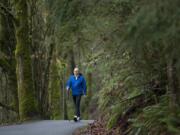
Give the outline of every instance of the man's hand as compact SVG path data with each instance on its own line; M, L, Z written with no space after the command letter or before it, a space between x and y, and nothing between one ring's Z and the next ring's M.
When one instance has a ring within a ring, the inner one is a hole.
M88 97L86 96L88 95L83 95L84 98Z

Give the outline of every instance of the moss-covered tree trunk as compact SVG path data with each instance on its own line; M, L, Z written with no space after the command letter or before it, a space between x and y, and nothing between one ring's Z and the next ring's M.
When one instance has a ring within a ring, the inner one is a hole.
M41 115L44 119L48 119L50 118L49 105L49 92L48 94L49 81L50 77L49 79L50 69L51 64L53 53L53 52L55 45L53 42L50 46L49 56L47 60L47 64L45 70L45 75L43 79L44 79L43 83L44 82L42 91L42 95L41 108Z
M8 96L13 98L9 98L10 102L8 105L9 105L9 109L14 110L18 113L18 99L17 88L16 69L16 64L14 52L15 50L15 38L13 20L12 16L9 13L5 12L0 14L0 50L3 52L4 56L0 56L0 66L7 74L8 83L7 86L8 86L6 90L7 91L10 93L10 96ZM9 2L9 0L2 0L1 3L4 7L10 7Z
M37 104L35 98L35 94L33 86L32 77L31 59L30 56L30 46L28 32L29 34L28 19L28 11L27 0L15 0L16 17L17 21L16 30L16 38L17 42L16 49L16 57L17 65L16 70L17 74L18 86L19 108L20 118L21 120L25 120L33 118L36 115L37 111Z

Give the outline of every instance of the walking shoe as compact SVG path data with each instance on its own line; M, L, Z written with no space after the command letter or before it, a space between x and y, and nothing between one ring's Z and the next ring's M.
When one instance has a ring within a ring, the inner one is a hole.
M80 117L77 117L77 121L80 121L81 120Z
M77 118L78 118L75 114L74 119L74 121L77 122L78 121Z

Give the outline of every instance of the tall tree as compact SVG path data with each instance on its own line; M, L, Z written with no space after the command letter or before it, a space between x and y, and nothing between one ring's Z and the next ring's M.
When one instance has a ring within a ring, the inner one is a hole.
M20 118L22 120L30 119L34 117L37 113L37 103L35 99L35 93L33 85L32 76L31 60L30 55L30 40L28 35L29 31L29 22L28 7L27 0L15 0L16 20L17 18L16 31L16 38L17 42L16 49L16 57L17 65L16 69L17 73L18 89L19 104L19 108Z
M5 109L8 109L16 111L18 114L18 99L17 88L16 69L16 64L14 50L15 52L15 44L16 46L15 39L15 29L13 24L14 20L14 18L10 11L11 9L10 1L8 0L2 0L0 4L1 8L0 17L0 68L2 68L4 72L7 76L7 88L6 90L9 94L8 99L10 100L3 106L7 108ZM1 103L2 106L5 103ZM3 89L5 89L4 87Z

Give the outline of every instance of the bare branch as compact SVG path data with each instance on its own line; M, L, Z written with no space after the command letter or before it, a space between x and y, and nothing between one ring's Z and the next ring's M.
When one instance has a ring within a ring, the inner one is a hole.
M0 9L2 12L0 13L5 12L5 14L7 14L11 17L12 17L15 22L16 22L16 19L13 13L6 7L1 3L0 4Z

